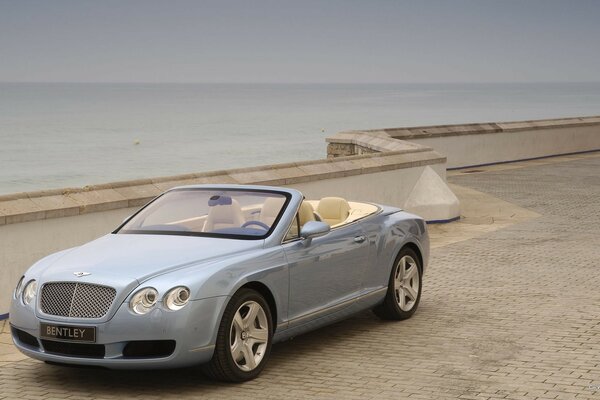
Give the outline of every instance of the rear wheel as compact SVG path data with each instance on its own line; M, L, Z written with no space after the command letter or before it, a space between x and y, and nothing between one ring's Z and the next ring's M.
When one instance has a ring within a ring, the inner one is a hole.
M220 380L234 382L240 382L253 379L259 375L266 363L271 350L273 329L270 310L266 300L257 292L250 289L240 289L232 298L226 308L219 327L215 351L212 359L204 368L205 373L211 377Z
M409 248L403 248L399 253L395 260L391 273L388 285L388 290L384 302L378 306L373 310L376 315L383 319L396 320L402 320L410 318L414 313L418 307L421 295L422 283L422 266L420 265L419 258L413 250Z

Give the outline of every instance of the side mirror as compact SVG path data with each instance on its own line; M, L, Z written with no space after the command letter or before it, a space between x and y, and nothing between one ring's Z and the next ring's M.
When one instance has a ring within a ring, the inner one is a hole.
M305 239L310 239L323 236L330 232L331 228L328 224L318 221L308 221L302 228L300 232L300 236Z

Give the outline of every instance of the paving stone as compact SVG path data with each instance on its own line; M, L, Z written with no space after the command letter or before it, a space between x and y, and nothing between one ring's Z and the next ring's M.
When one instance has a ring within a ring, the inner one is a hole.
M190 399L195 398L236 399L241 397L268 399L472 399L599 399L600 391L590 389L588 385L600 385L600 203L600 157L581 157L558 163L528 164L517 168L493 169L483 173L450 175L449 182L487 194L480 201L494 197L531 212L531 216L458 242L449 242L433 249L420 309L409 321L383 322L367 311L347 320L274 346L270 362L262 375L255 381L238 385L209 382L195 368L172 371L111 371L56 367L29 359L0 363L0 399L29 398L94 398Z

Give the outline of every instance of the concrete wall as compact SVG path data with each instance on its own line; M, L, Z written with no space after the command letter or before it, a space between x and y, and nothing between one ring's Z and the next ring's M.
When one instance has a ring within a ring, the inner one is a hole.
M409 152L403 151L303 162L273 165L251 168L115 183L76 189L67 189L0 196L0 316L7 313L13 289L23 272L37 260L54 252L79 245L110 232L118 226L122 220L156 195L172 187L189 184L210 183L259 184L293 187L300 190L309 198L317 199L327 196L342 196L350 200L365 201L394 205L402 208L415 190L422 192L420 181L424 174L432 173L440 180L432 184L447 187L445 183L445 158L430 149L421 146L415 151ZM433 207L419 208L419 213L428 219L451 219L459 215L458 199L451 193L450 201L445 203L436 198L427 199Z
M403 146L422 146L434 149L447 157L447 168L455 168L527 159L580 152L600 150L600 117L575 118L497 123L434 126L344 132L327 139L329 157L371 152L392 151Z
M446 136L431 138L418 138L412 139L413 142L427 146L431 146L441 153L447 155L447 168L455 168L502 162L512 161L595 150L600 150L600 125L575 127L525 130L517 133L510 131L504 131L491 134L475 134L466 136Z

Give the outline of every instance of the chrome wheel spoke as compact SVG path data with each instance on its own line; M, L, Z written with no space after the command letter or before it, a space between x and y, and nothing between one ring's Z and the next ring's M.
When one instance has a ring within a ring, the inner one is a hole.
M251 303L248 307L248 312L246 316L243 320L244 324L244 327L247 329L254 326L254 322L256 319L260 309L260 311L262 311L261 307L256 303Z
M251 370L255 368L257 364L256 363L255 357L251 344L247 341L242 347L242 351L244 356L245 366L249 369Z
M403 280L399 278L396 278L395 281L395 288L399 288L399 287L403 286Z
M260 343L258 344L266 343L268 340L268 333L267 329L261 328L252 328L254 329L250 329L249 336L250 338L254 339L255 343Z
M406 257L402 257L399 263L397 275L395 276L401 280L403 280L405 276L406 264Z
M231 347L231 351L232 357L236 363L241 361L244 355L243 354L243 350L244 346L241 340L237 339L233 345Z
M402 310L405 306L405 295L404 288L400 287L396 289L396 297L398 304Z
M238 333L242 331L244 328L244 322L239 310L237 311L235 315L233 321L233 326L238 332Z
M411 301L415 301L417 298L417 293L412 287L408 286L407 285L404 289L406 296L410 298Z
M404 279L405 281L410 279L414 277L417 273L417 266L414 264L410 264L409 268L406 271L404 275Z

